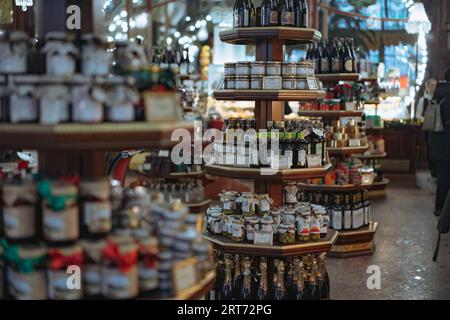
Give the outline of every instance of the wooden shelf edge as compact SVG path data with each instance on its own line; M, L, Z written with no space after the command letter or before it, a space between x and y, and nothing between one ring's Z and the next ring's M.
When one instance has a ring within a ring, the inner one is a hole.
M372 223L368 226L358 230L343 231L339 231L338 238L336 242L337 245L350 244L357 243L368 242L372 241L375 235L378 228L378 222L370 222Z
M214 90L213 95L214 99L218 100L243 101L258 101L262 100L275 101L310 101L321 100L325 98L325 91L317 90Z
M272 256L291 256L324 252L328 252L332 247L338 238L338 231L330 230L326 238L316 242L300 243L292 245L281 246L277 245L271 246L261 246L250 244L232 242L229 240L207 235L202 235L202 238L212 243L217 250L228 253L253 255Z
M183 173L185 172L175 173L171 173L167 175L156 176L146 173L142 171L136 170L137 174L142 177L144 178L151 179L181 179L198 178L203 177L205 173L204 171L196 172L189 172Z
M309 191L314 191L335 192L349 192L354 191L367 190L371 188L371 185L319 185L302 183L298 183L298 187L301 189Z
M299 110L298 113L299 116L308 117L315 117L330 118L334 118L339 119L337 118L352 117L361 117L364 115L364 111L344 111L346 110L340 111L325 111L313 110L309 111L305 110Z
M329 82L334 81L338 82L339 81L355 81L359 80L360 74L358 73L332 73L328 74L316 74L315 77L324 82Z
M327 147L327 150L330 156L337 155L350 155L355 153L359 153L363 152L369 148L369 146L364 146L366 147L349 147L337 148L333 148Z
M220 32L219 36L222 42L239 45L253 45L260 41L278 40L282 41L287 45L304 44L317 42L321 40L322 34L317 30L309 28L282 27L276 26L274 27L262 27L240 28L231 29Z
M299 180L324 176L332 168L332 164L328 164L325 167L317 168L282 170L275 170L268 168L261 168L257 169L236 167L232 166L212 165L206 165L205 168L206 173L225 177L252 180Z

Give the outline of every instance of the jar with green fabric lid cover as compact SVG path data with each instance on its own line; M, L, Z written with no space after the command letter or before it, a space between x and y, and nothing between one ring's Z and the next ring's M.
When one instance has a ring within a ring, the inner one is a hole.
M20 300L47 300L46 262L47 250L45 246L41 244L37 245L10 245L5 241L3 241L4 254L7 267L6 272L7 289L9 294L13 299Z

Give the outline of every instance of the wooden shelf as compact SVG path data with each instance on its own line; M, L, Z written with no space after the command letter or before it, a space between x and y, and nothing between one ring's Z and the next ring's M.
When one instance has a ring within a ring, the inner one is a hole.
M372 222L367 226L357 230L345 231L339 231L338 238L330 252L329 256L332 257L344 258L351 257L374 254L373 253L375 249L374 241L374 237L378 227L378 222Z
M327 185L298 183L298 187L301 189L308 191L334 192L346 192L359 191L366 190L371 188L371 185Z
M304 110L300 110L298 113L299 116L310 117L334 118L336 119L346 117L361 117L364 115L364 111L313 111L315 110L308 111Z
M232 254L241 254L282 257L283 256L292 256L324 252L328 252L335 242L338 236L338 232L330 230L327 236L316 242L298 243L291 245L286 245L260 246L247 243L237 243L223 236L216 236L202 235L203 238L211 242L216 250Z
M263 100L270 101L310 101L321 100L325 98L325 91L309 90L217 90L213 92L213 97L217 100L244 101L259 101Z
M237 28L224 31L219 34L221 41L232 44L241 45L254 45L258 42L263 41L279 40L284 42L287 45L297 45L313 43L321 40L322 34L318 31L314 29L306 28L278 27L254 27L252 28Z
M175 172L165 175L154 175L140 171L136 171L140 177L151 179L194 179L203 177L205 173L204 171L194 172Z
M215 283L216 276L215 272L211 271L206 275L204 279L200 280L198 284L191 288L186 289L178 293L174 298L174 300L198 300L203 298L213 287Z
M210 205L212 201L211 199L207 199L203 201L198 203L185 204L186 207L188 207L190 212L193 213L204 213Z
M358 154L352 154L352 157L355 158L366 160L379 159L381 159L386 158L387 154L388 153L385 153L381 154L370 155Z
M0 149L10 149L15 150L24 148L42 150L106 150L110 151L117 150L121 151L132 148L169 148L179 143L171 141L171 134L176 129L186 129L193 133L193 122L148 123L142 122L134 122L132 123L116 123L82 124L75 123L71 124L45 125L33 124L0 124Z
M363 146L365 147L353 147L333 148L329 148L328 146L327 150L330 156L345 155L350 155L356 153L360 153L366 151L368 148L368 146Z
M255 169L251 168L244 168L231 166L209 165L205 165L205 169L208 174L231 178L257 180L275 180L279 181L286 180L298 180L322 177L333 167L330 163L324 167L318 168L295 169L285 170L275 170L268 168L259 168Z
M334 74L316 74L315 77L324 82L330 82L349 81L356 81L358 80L360 75L357 73L338 73Z

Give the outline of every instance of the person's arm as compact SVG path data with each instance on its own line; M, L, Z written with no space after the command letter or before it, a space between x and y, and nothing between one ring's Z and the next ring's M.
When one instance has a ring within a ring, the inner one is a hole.
M416 119L423 120L424 118L423 111L424 113L424 99L426 99L422 96L419 100L418 105L417 103L417 108L415 116Z

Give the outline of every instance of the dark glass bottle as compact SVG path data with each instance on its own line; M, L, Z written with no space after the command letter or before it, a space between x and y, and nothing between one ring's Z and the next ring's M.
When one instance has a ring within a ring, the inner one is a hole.
M277 0L262 0L260 6L260 26L277 26L279 22L279 20L278 5Z
M245 300L252 300L253 298L252 291L251 262L247 257L243 262L243 271L242 288L240 291L240 296L239 294L240 299Z
M279 25L285 27L294 27L295 24L294 9L292 0L280 0L279 3L278 7L279 11Z
M263 259L262 259L259 266L260 277L259 278L259 285L257 293L257 300L267 300L268 298L268 283L267 262Z
M296 280L295 284L293 288L292 299L297 300L308 300L308 294L306 289L305 288L304 274L303 263L300 261L298 261L295 266Z
M331 222L331 226L334 230L338 230L338 231L343 229L343 208L341 200L341 196L339 194L335 194L332 208L331 209L331 216L330 218Z
M321 74L322 72L322 52L321 44L320 44L315 47L314 55L315 67L315 73L317 74Z
M285 268L284 264L281 260L278 264L277 269L277 274L275 287L274 289L273 300L279 301L282 300L286 300L287 298L284 280Z
M302 28L304 28L304 24L303 9L303 5L301 0L293 0L294 12L295 27Z
M301 127L298 129L302 131L297 133L297 167L300 168L307 168L308 164L307 166L308 141L309 129L308 131L305 127Z
M322 253L319 257L318 263L317 274L317 282L319 290L319 294L320 300L329 300L329 292L330 294L329 285L329 277L327 280L327 274L325 266L325 257Z
M355 50L354 39L350 38L349 37L349 42L350 52L353 62L353 71L354 73L358 73L358 64L356 55Z
M300 26L302 28L309 28L309 14L308 1L306 0L300 0L302 11L302 17L301 22L302 22Z
M224 278L221 292L220 296L221 300L232 300L233 296L232 277L232 267L233 263L231 257L227 257L225 258L224 273Z
M240 296L242 285L242 277L241 270L240 259L239 255L235 255L234 260L234 272L232 284L233 291L233 298L236 298Z
M354 71L354 64L355 62L351 52L350 43L348 40L349 39L344 39L343 42L343 51L344 55L343 62L343 72L348 73L353 73Z
M311 268L307 284L307 288L309 300L319 300L320 298L320 294L317 282L317 265L315 261L311 264Z
M321 73L325 74L330 73L331 73L330 62L331 59L327 44L324 40L321 45Z
M334 39L331 53L330 61L331 69L331 73L339 73L341 69L341 63L340 56L340 52L338 43L336 39Z
M285 288L287 295L290 295L292 291L295 284L294 279L294 273L295 273L294 269L294 265L293 261L288 262L290 263L286 263L286 268L287 270L285 278Z
M352 212L351 199L349 194L345 194L344 197L343 216L343 229L346 230L351 230L352 226Z
M246 28L255 26L256 22L256 11L253 2L250 0L237 0L234 7L233 12L234 22L233 24L234 28Z

